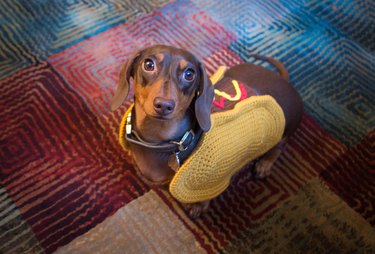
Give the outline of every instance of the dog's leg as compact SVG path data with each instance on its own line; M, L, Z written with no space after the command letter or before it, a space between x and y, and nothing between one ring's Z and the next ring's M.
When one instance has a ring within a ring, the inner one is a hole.
M204 201L187 205L187 209L189 212L189 216L193 219L198 218L202 213L207 211L209 206L210 200L206 201Z
M271 173L271 169L274 163L278 158L284 149L286 142L286 138L285 138L281 140L279 144L274 147L262 156L256 164L255 166L256 176L258 178L264 178L270 175Z

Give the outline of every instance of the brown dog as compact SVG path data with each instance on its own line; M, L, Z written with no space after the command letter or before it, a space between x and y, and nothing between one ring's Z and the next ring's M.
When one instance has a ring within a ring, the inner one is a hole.
M168 46L156 45L135 53L122 68L118 87L111 102L111 110L117 109L127 97L130 85L134 86L135 97L133 114L131 120L131 127L136 138L130 142L131 152L135 166L142 177L151 184L163 185L168 183L173 177L181 161L185 160L193 150L199 139L190 137L190 132L195 136L210 129L211 124L210 119L211 107L214 96L214 88L207 76L202 63L192 54L184 50ZM271 167L280 154L285 141L297 128L301 120L303 108L301 99L295 90L288 82L288 74L283 65L273 59L256 56L257 58L268 61L277 67L281 75L275 73L262 67L251 64L242 64L229 69L220 83L220 86L232 79L238 80L255 91L257 95L269 95L273 97L283 110L285 118L285 129L283 138L279 145L273 148L261 157L256 166L257 177L264 177L270 174ZM195 217L208 207L208 201L190 206L190 215ZM181 151L175 155L176 146Z

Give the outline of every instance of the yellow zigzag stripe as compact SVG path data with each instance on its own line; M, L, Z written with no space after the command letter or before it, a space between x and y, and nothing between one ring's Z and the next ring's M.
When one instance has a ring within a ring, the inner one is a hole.
M236 80L232 80L232 83L236 93L236 95L232 97L232 96L225 92L221 91L217 89L214 89L215 94L221 97L223 97L230 101L238 101L241 97L241 91L238 83ZM224 74L228 69L228 67L226 66L220 66L216 72L212 75L210 79L213 85L214 85L220 80L223 78Z
M225 92L220 91L216 89L214 91L216 95L223 97L230 101L238 101L241 97L241 90L240 90L238 82L236 80L232 80L232 83L236 93L237 94L233 97L227 93Z

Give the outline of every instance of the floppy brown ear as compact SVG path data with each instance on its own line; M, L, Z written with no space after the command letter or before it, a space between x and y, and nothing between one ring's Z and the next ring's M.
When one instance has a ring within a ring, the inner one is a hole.
M134 74L134 65L137 59L141 53L141 51L138 51L133 54L123 66L120 72L118 86L112 99L110 103L110 107L111 111L113 111L117 109L123 102L126 98L128 94L130 85L130 79Z
M214 88L212 85L210 80L207 75L202 63L200 63L200 69L199 67L200 75L200 82L198 86L198 96L195 101L195 112L196 118L200 127L205 132L209 130L211 126L210 113L211 115L211 106L213 101L214 95Z

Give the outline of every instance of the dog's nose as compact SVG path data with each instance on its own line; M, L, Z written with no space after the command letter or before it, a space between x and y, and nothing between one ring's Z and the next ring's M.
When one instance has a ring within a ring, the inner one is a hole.
M165 116L172 113L174 111L175 107L175 101L173 100L164 99L159 97L156 97L154 100L154 110L160 115Z

